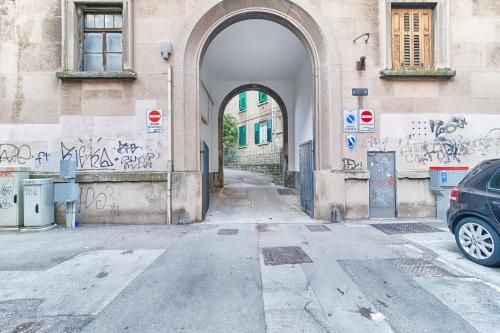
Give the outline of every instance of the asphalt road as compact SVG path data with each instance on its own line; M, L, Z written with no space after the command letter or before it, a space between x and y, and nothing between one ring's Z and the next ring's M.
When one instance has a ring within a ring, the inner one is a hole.
M219 193L209 223L181 226L153 226L87 225L75 230L59 228L43 233L0 232L0 332L301 332L486 332L500 332L500 269L482 267L465 260L457 250L444 224L433 221L359 221L334 224L323 224L311 220L295 209L296 197L276 194L274 186L252 180L253 184L237 180L228 190L239 193ZM434 227L433 232L389 235L369 225L405 222ZM264 210L249 217L244 215L248 210L244 204L231 208L232 200L242 200L255 209ZM286 214L292 214L291 223L287 223ZM269 205L278 207L266 210Z

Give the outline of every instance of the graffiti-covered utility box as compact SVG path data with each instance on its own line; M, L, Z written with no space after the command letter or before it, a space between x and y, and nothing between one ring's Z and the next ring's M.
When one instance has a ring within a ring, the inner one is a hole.
M449 196L452 188L458 185L458 184L465 176L468 173L469 167L465 166L432 166L429 168L430 174L430 185L433 192L436 193L437 211L437 217L442 220L446 220L446 211L449 206Z
M12 227L17 228L23 226L23 205L22 182L23 179L29 178L29 169L25 167L0 167L0 227Z
M24 188L23 192L24 196L24 227L45 227L54 224L55 221L54 216L54 184L53 179L24 179L23 184Z

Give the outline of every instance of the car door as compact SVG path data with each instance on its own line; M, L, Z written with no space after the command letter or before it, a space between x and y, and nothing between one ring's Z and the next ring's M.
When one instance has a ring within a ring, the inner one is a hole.
M488 184L488 193L487 197L488 203L493 214L498 222L500 223L500 169L499 167L491 179Z

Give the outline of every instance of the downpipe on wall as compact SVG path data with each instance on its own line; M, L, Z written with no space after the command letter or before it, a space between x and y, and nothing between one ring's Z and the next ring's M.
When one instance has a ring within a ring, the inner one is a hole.
M167 152L167 224L172 224L172 173L173 169L172 162L172 68L169 63L167 66L167 147L168 145Z

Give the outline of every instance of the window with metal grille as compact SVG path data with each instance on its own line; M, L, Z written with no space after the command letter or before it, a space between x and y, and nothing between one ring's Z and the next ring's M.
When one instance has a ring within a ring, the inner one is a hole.
M432 23L432 9L426 8L392 8L392 57L393 69L398 70L433 70L433 46Z
M123 39L122 30L123 16L122 18L121 8L115 11L105 12L88 12L84 14L84 27L83 60L83 70L91 72L118 72L123 70Z

